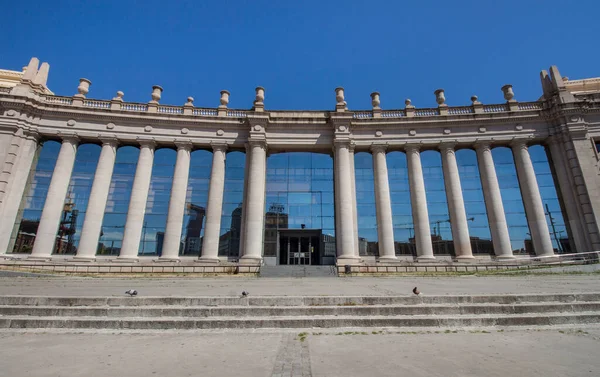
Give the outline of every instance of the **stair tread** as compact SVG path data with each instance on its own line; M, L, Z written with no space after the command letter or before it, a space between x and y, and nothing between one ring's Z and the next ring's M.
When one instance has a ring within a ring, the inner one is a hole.
M19 320L51 320L74 321L148 321L152 322L171 321L177 322L188 321L214 321L223 320L239 322L246 321L292 320L331 319L345 320L368 319L465 319L492 318L533 318L540 317L540 313L525 313L511 314L500 313L496 314L462 314L442 315L432 314L410 315L371 315L363 317L340 315L321 315L277 316L256 316L252 317L226 316L194 317L196 318L163 316L159 317L116 317L94 316L38 316L16 315L0 315L0 319ZM553 312L543 313L543 317L568 317L591 316L600 316L600 312L596 311L584 311L573 313Z
M556 306L565 306L600 305L600 301L587 301L565 302L547 301L549 302L536 302L500 303L439 303L390 304L323 305L171 305L167 304L163 305L133 305L129 306L121 305L76 305L72 306L60 305L0 305L0 309L7 308L28 309L32 308L41 309L119 309L128 310L137 309L141 310L146 309L216 309L267 309L273 310L282 309L303 309L308 308L312 309L353 308L428 308L477 307L518 307L541 306L553 305Z

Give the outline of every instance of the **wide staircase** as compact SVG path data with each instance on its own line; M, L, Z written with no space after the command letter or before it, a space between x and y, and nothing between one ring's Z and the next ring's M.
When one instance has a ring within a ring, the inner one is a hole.
M337 270L335 266L304 265L278 265L276 266L261 266L259 274L260 277L275 277L279 278L284 277L337 277Z
M26 296L0 296L0 328L23 329L110 329L114 330L221 329L293 328L390 327L481 327L579 325L600 324L600 293L578 294L491 295L471 296L324 296L304 297L282 296L212 297L62 297Z

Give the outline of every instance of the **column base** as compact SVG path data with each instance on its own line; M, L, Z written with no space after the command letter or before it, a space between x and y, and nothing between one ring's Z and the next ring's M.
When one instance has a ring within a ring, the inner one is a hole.
M500 255L495 257L495 259L498 261L509 261L514 260L517 258L513 255Z
M112 261L110 262L119 263L130 263L135 262L135 263L139 262L139 258L137 257L119 257L115 259L110 260Z
M428 263L437 262L436 258L433 256L418 256L416 260L417 262L422 263Z
M239 259L239 265L248 265L252 266L261 265L262 263L262 257L251 257L243 256L243 257Z
M362 264L363 260L359 257L350 256L346 257L347 256L341 256L343 257L338 257L336 260L336 265L338 266L353 265L357 265Z
M179 263L181 262L179 258L177 257L159 257L158 259L154 259L153 262L160 263Z
M377 262L382 263L392 263L392 264L396 263L400 263L403 262L396 257L381 257L377 259Z
M76 256L69 260L69 262L95 262L97 258L93 257L78 257Z
M196 260L195 261L195 262L200 263L215 264L220 263L220 259L217 258L201 257Z

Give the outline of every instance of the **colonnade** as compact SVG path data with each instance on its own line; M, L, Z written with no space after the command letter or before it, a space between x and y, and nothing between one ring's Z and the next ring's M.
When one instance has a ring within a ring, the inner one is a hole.
M422 146L418 144L407 144L399 148L374 143L370 148L373 158L373 164L380 262L393 262L397 260L395 253L390 192L386 156L386 151L402 149L406 152L417 256L418 261L435 260L433 249L421 159ZM247 146L241 238L241 263L253 264L260 263L263 251L267 144L265 140L250 140ZM359 263L356 191L354 168L354 142L337 139L334 143L334 161L336 233L338 264ZM72 172L79 139L64 136L50 184L30 259L47 259L51 257ZM91 260L95 258L115 163L118 140L113 138L101 138L102 146L75 260ZM140 149L124 231L124 236L118 261L137 260L156 146L153 140L138 139ZM538 255L552 255L553 250L538 185L526 142L518 140L511 143L534 249ZM490 142L480 141L473 146L476 152L486 208L495 254L498 259L513 259L511 244L498 181L492 156ZM168 210L163 249L159 261L178 261L190 165L191 142L176 142L177 155ZM438 146L441 155L451 228L457 260L473 259L461 184L455 153L455 143L442 143ZM212 144L213 156L204 236L200 261L208 263L217 262L225 175L226 144Z

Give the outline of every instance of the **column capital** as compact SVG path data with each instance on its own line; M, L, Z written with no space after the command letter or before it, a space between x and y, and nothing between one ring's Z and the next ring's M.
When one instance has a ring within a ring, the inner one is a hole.
M381 143L377 144L372 144L370 147L371 152L374 153L386 153L388 146L386 142L386 144L382 144Z
M419 143L407 143L403 146L406 153L418 153L420 152L421 144Z
M356 143L354 141L350 140L349 149L350 152L353 153L354 153L356 145Z
M249 147L252 148L256 146L260 147L266 151L267 149L267 144L266 140L262 139L249 139L248 142Z
M141 147L145 147L153 149L156 147L156 143L154 139L140 138L138 136L137 141L138 143Z
M66 142L71 144L76 145L78 144L80 140L76 133L59 133L59 137L61 138L62 142Z
M107 136L99 136L99 138L98 138L101 142L103 146L106 145L108 145L112 147L117 147L119 143L119 141L116 135L109 135L111 136L105 135Z
M228 148L228 144L224 142L211 142L211 146L213 150L213 152L215 151L219 151L224 153L226 152Z
M480 150L487 151L491 150L492 141L490 140L478 140L473 144L476 150Z
M457 144L457 142L453 141L446 141L439 144L438 147L441 152L446 153L452 152L453 153L455 152L455 148Z
M184 150L190 152L193 147L193 143L190 141L192 140L175 140L175 142L174 143L177 148L177 150Z
M518 139L513 139L509 144L512 149L527 149L528 146L527 145L528 140L527 139L517 138Z

